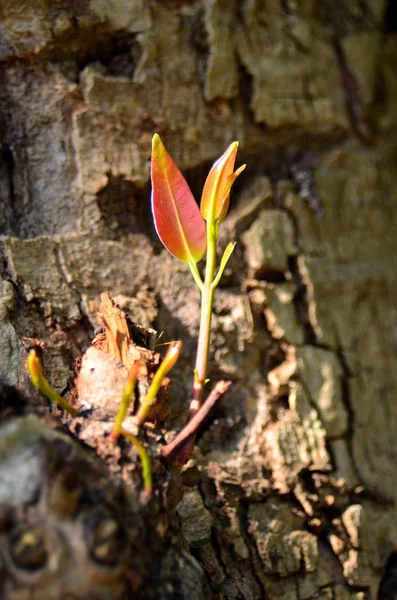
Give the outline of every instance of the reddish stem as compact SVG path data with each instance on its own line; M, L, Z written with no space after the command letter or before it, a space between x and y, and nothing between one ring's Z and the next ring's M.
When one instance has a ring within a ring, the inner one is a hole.
M217 401L227 390L232 383L228 381L218 381L215 386L202 406L198 410L179 434L175 437L173 441L162 447L162 456L168 460L175 458L183 464L191 452L190 448L192 439L194 446L195 435L208 416L211 410Z

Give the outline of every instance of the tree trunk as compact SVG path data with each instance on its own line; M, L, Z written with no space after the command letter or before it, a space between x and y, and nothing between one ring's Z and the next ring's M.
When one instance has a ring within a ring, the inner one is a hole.
M46 377L59 392L65 387L76 358L85 352L97 326L100 294L107 290L135 322L163 333L162 341L183 340L182 354L172 373L171 413L165 429L147 434L155 467L155 488L149 504L141 499L138 461L130 472L122 469L120 455L99 459L38 409L36 417L17 407L27 399L3 388L3 423L0 433L0 596L9 600L53 598L261 599L397 599L397 386L396 217L397 27L395 7L383 1L201 0L0 0L0 175L0 375L10 386L20 382L22 336L43 340ZM158 456L163 433L169 441L186 422L199 319L199 296L186 266L173 260L156 238L149 207L149 164L151 137L157 131L198 197L210 165L235 138L240 142L238 164L248 163L234 191L231 209L221 232L221 248L234 238L238 243L215 299L209 387L219 379L232 380L232 387L219 401L200 434L192 459L182 471L183 494L178 491L178 468L164 465ZM95 506L112 532L104 506L112 506L136 541L125 549L119 529L110 554L127 553L124 568L101 561L96 528L87 530L85 513L69 511L49 498L58 471L77 474L92 495L82 504ZM22 553L24 526L57 522L69 552L58 562L45 552ZM78 429L70 418L66 424L78 435ZM78 554L86 542L89 554ZM42 479L44 466L52 476Z

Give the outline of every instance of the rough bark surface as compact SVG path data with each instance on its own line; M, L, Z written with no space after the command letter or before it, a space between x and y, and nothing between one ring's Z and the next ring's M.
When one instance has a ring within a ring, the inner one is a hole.
M112 587L112 576L89 572L66 598L89 598L88 581L101 582L98 598L140 597L195 599L397 599L397 386L396 217L397 29L393 4L385 1L199 0L0 0L0 246L0 375L9 385L20 382L20 337L43 339L46 375L60 392L71 375L75 358L86 351L97 325L100 294L107 290L134 321L163 332L163 340L183 339L183 353L173 372L172 408L164 434L168 440L186 421L199 316L199 296L186 267L173 260L156 240L149 209L149 159L152 134L158 131L198 197L208 167L234 138L240 140L240 160L248 165L233 196L232 207L221 234L223 247L230 238L239 241L216 297L210 379L231 379L232 388L218 403L183 474L184 493L177 507L179 524L171 516L167 549L145 537L158 522L140 513L139 476L126 483L46 417L5 413L0 435L0 504L14 503L36 523L49 518L43 506L48 477L63 456L78 461L90 487L107 472L109 486L103 500L104 511L120 502L120 493L132 494L130 515L143 515L143 556L132 565L127 588ZM11 600L30 598L31 577L16 569L21 522L9 520L0 516L0 532L15 543L0 559L1 580L22 586ZM65 537L81 536L82 521L69 520L62 524ZM61 598L71 563L66 561L54 596ZM61 444L75 447L73 459L58 449ZM130 577L134 569L144 574L143 581ZM2 395L20 405L7 387Z

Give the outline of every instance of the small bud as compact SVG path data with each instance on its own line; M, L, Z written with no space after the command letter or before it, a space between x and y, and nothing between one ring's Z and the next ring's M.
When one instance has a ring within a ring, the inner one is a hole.
M27 367L32 381L36 388L40 388L41 379L43 376L42 366L36 352L33 348L29 353L27 359Z
M27 367L32 381L35 386L53 402L71 415L76 415L77 411L68 401L63 398L50 386L43 373L42 366L35 350L31 349L27 358Z
M222 156L215 162L208 175L203 189L200 208L203 217L207 222L219 222L225 218L229 205L230 190L236 178L245 169L245 164L234 172L234 165L239 142L233 142L226 150Z

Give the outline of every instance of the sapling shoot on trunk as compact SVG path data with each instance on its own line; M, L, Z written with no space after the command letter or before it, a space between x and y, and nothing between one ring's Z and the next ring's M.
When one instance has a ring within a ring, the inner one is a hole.
M244 169L245 165L233 171L239 142L233 142L213 165L207 178L203 190L199 208L184 177L168 153L158 134L155 134L152 141L152 158L151 169L152 191L152 210L157 233L164 246L177 259L188 264L194 280L201 292L201 310L199 334L190 405L190 420L196 415L202 405L206 380L210 339L212 311L214 292L235 246L235 242L230 242L226 248L216 273L216 255L219 226L228 211L231 187L238 176ZM178 448L174 456L183 463L191 452L194 445L195 437L193 433L183 448ZM206 255L205 277L203 281L196 264Z
M229 387L229 382L219 381L203 403L208 364L213 300L215 290L219 283L227 263L235 247L235 242L230 242L225 249L217 270L216 258L219 226L228 211L231 186L246 166L233 170L239 142L233 142L213 165L205 182L199 208L184 177L168 153L159 136L155 134L152 141L151 179L152 183L151 203L155 226L160 239L166 248L175 258L188 264L194 280L201 294L201 315L196 359L193 375L189 422L173 441L162 448L164 459L178 459L182 463L191 455L195 441L195 433L217 400ZM138 438L124 428L123 424L133 398L140 371L140 361L135 361L130 370L111 435L115 443L121 435L134 445L142 462L144 489L149 496L152 488L150 460L145 449ZM150 385L135 418L136 423L139 427L146 421L164 379L179 357L182 342L176 341L171 344ZM78 414L76 408L56 393L45 379L41 364L35 351L31 350L27 362L29 372L34 385L73 417ZM196 264L206 256L205 275L203 280Z

